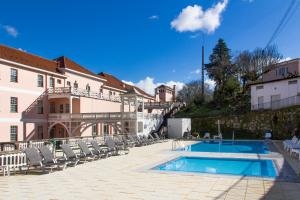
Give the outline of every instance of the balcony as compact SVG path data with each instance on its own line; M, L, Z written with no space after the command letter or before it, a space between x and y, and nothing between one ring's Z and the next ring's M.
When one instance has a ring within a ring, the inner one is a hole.
M116 102L121 102L121 98L119 96L109 95L105 95L101 93L92 91L89 91L85 89L70 87L57 87L53 88L48 88L48 95L50 98L57 97L69 96L69 95L81 97L95 98L96 99L109 101Z
M278 100L276 101L267 102L258 104L251 105L251 110L275 110L292 106L300 105L300 96L294 96L287 98Z
M99 121L97 120L106 121L110 121L108 122L114 121L129 120L136 120L137 116L136 117L136 113L125 113L117 112L113 112L111 113L56 113L48 114L48 120L49 122L68 121L72 122L91 121Z

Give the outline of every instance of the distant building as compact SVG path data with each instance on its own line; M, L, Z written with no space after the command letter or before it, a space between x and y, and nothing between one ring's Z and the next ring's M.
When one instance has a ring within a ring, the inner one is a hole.
M173 85L173 88L170 87L165 85L161 85L159 86L155 89L156 101L163 102L175 102L176 100L175 92L176 88L175 87L177 86Z
M277 109L286 107L294 105L300 105L300 58L295 59L279 63L275 65L268 67L267 72L263 75L262 80L251 84L251 110L268 109Z

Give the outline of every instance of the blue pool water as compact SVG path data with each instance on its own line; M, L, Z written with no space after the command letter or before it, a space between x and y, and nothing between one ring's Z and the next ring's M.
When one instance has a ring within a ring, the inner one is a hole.
M153 168L154 170L171 171L194 172L198 173L221 174L231 175L250 176L262 177L275 178L276 176L276 171L272 160L245 159L231 158L219 158L197 157L180 157L176 159L163 164Z
M221 141L207 141L201 142L188 146L184 149L180 149L178 150L182 150L194 152L212 152L233 153L249 153L268 154L269 152L267 146L265 145L263 141L238 141L225 140Z

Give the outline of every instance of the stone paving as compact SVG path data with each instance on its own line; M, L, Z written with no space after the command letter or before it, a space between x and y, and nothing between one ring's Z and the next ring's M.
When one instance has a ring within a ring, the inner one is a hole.
M119 199L170 199L174 200L178 199L197 200L248 200L262 199L279 200L300 200L300 183L285 182L259 179L237 177L233 176L207 175L176 173L159 173L146 170L146 167L161 162L175 155L170 151L171 147L171 141L168 142L156 144L144 147L139 147L131 149L129 154L91 162L79 165L75 167L70 167L65 170L43 175L13 175L9 177L0 177L0 199Z

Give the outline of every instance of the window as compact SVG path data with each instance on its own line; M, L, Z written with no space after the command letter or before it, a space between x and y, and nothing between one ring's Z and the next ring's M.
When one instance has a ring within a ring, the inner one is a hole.
M13 82L18 82L18 73L16 69L11 69L11 74L10 81Z
M264 86L262 85L258 86L256 86L256 90L263 89L264 89Z
M103 130L104 136L108 135L109 133L109 128L108 124L104 124L103 126Z
M60 84L61 84L61 80L59 79L57 79L57 83Z
M76 80L74 83L74 88L78 88L78 84Z
M54 84L54 78L52 77L50 77L50 87L54 88L52 87L56 86Z
M297 80L291 80L293 81L288 81L289 86L291 84L297 84Z
M37 103L37 114L43 114L43 101L41 100L40 99Z
M10 109L11 113L17 113L18 111L18 98L16 97L11 97L10 102Z
M50 110L49 108L50 112L51 113L55 113L55 103L50 103Z
M70 104L66 104L66 113L70 113Z
M64 108L63 104L60 104L60 108L59 106L60 109L60 113L63 113L64 112Z
M42 75L38 75L37 78L37 86L39 87L43 87L44 83L43 85L43 76Z
M143 131L143 122L138 122L138 133L142 133Z
M97 128L97 124L96 124L92 126L92 136L93 136L97 135L97 131L98 133Z
M37 129L38 139L43 139L43 126L39 125L38 127L37 125Z
M99 91L101 92L99 93L103 93L103 89L101 87Z
M109 91L109 95L111 96L112 95L112 91Z
M67 86L69 86L70 88L71 84L70 81L67 81Z
M88 83L86 86L86 89L89 93L90 91L90 87Z
M13 142L17 141L18 129L18 127L14 125L15 126L10 126L10 141Z

